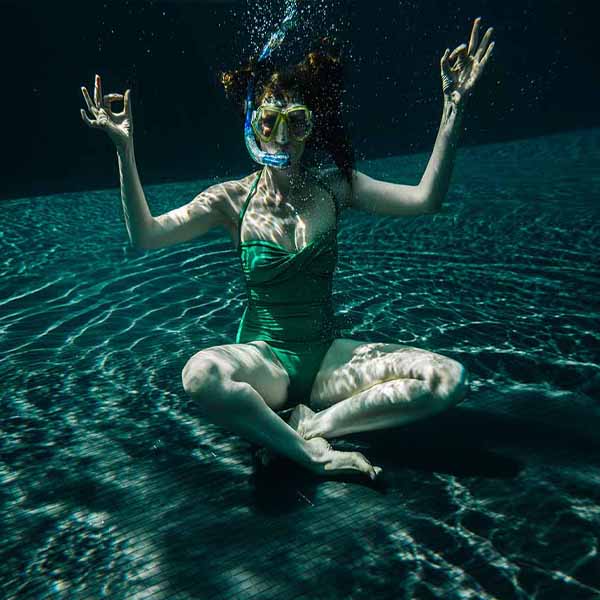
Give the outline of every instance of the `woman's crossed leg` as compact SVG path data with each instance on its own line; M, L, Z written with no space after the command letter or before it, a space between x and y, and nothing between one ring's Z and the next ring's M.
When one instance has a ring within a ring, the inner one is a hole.
M202 350L189 359L182 372L182 381L185 392L193 399L196 408L202 417L276 453L281 454L320 474L346 474L360 471L374 479L381 469L371 465L361 453L334 451L325 439L317 436L307 441L274 412L286 404L289 376L279 363L266 342L257 341L248 343L217 346Z
M464 399L468 390L468 374L463 364L442 355L418 348L398 344L384 343L367 343L341 337L333 342L321 365L312 389L309 406L299 405L290 418L290 425L307 440L313 437L335 438L351 433L395 427L434 415L456 405Z

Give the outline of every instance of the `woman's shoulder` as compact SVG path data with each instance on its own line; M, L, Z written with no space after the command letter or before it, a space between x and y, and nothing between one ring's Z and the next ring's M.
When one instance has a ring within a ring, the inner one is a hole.
M214 184L203 192L219 198L219 205L221 210L226 214L229 221L236 222L243 203L250 191L258 173L257 171L237 179L227 180Z
M350 205L351 186L341 171L335 166L321 168L313 171L314 176L322 186L329 190L334 197L336 201L341 208L348 208Z
M210 189L232 195L242 195L250 190L259 172L259 170L237 179L226 180L215 184L208 189Z

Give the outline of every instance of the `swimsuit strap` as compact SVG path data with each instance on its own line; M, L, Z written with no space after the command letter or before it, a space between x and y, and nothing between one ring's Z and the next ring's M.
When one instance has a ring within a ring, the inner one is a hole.
M259 173L254 182L247 197L240 213L238 229L238 249L241 250L241 233L242 221L250 201L256 192L257 187L262 174L264 170L264 167Z

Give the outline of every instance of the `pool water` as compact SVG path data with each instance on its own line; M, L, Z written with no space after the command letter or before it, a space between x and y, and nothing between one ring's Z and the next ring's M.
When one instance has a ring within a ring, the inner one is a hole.
M336 311L345 337L409 344L459 359L470 371L471 389L466 402L442 415L402 428L333 440L334 448L359 450L385 471L379 487L348 479L322 480L284 460L267 469L256 468L247 442L202 419L182 390L180 372L187 359L200 348L233 342L246 297L238 257L224 231L181 245L149 252L129 248L117 189L3 201L0 229L0 539L0 596L11 599L66 598L186 599L375 598L559 598L600 598L600 302L600 129L461 149L444 211L413 218L383 218L353 211L343 215L339 233L339 262L334 283ZM427 163L427 154L362 162L357 168L376 178L415 184ZM144 188L154 215L185 203L213 181L197 181Z

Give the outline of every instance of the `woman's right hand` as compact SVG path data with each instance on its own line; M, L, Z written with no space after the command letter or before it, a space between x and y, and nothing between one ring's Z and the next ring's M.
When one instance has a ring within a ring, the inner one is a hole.
M81 111L82 118L90 127L104 130L119 149L133 145L133 125L130 98L130 89L126 90L125 94L109 94L103 97L100 76L96 74L93 102L85 87L80 87L89 111L95 119L90 119L83 108ZM123 111L114 114L110 106L113 101L124 101Z

